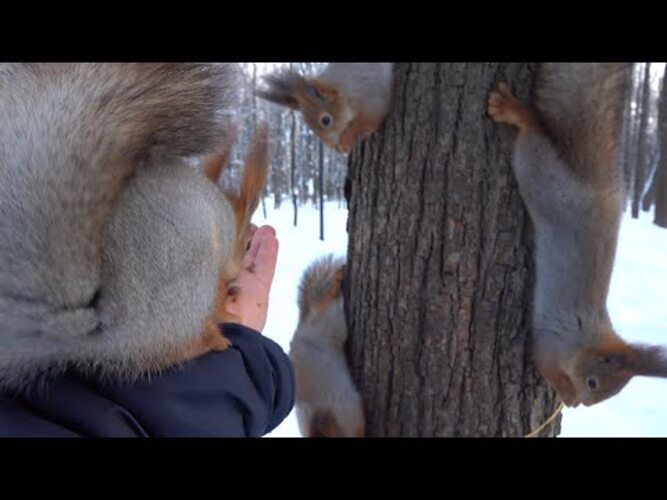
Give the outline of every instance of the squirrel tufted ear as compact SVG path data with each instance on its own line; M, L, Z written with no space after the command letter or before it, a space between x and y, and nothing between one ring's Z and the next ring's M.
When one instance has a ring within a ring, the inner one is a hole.
M238 126L235 124L231 124L227 127L225 137L218 151L203 158L201 166L201 170L210 180L216 184L218 183L222 173L229 164L231 157L234 144L238 136Z
M307 85L305 79L295 71L283 71L276 73L267 75L262 78L266 84L266 88L255 90L255 95L261 98L292 109L298 110L300 107L299 101L297 97L299 92Z
M622 352L612 352L603 356L603 361L609 364L617 369L629 368L630 364L630 360L626 353Z
M326 83L320 81L316 79L310 79L306 83L315 89L314 91L318 99L322 102L333 102L341 98L341 93L339 89Z
M265 122L260 122L257 127L252 138L250 147L246 155L244 165L244 171L241 183L240 195L245 211L243 221L244 225L250 224L251 217L259 205L269 169L268 140L268 124Z
M331 99L327 94L327 89L323 87L316 82L312 80L305 80L300 90L306 98L315 99L323 103Z
M636 375L660 377L667 377L667 352L663 347L648 345L634 344L630 346L635 355L635 359L632 368Z
M588 350L588 355L599 363L615 370L624 370L634 372L634 367L636 363L637 354L634 348L621 339L615 339L613 340L604 342Z

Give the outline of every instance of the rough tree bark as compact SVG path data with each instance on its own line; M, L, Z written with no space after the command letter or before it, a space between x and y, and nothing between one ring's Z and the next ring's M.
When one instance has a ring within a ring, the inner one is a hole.
M658 125L658 132L660 144L660 158L654 180L655 186L655 214L654 223L661 227L667 228L667 66L663 78L660 99Z
M546 420L557 406L557 398L536 371L530 357L529 325L533 274L531 225L509 165L514 131L491 122L485 111L489 92L499 80L508 80L520 98L526 99L532 77L525 64L429 64L397 63L393 110L381 129L351 153L350 170L348 263L345 284L346 310L351 335L347 347L353 375L363 395L369 436L523 436ZM560 430L560 417L539 435L556 436Z

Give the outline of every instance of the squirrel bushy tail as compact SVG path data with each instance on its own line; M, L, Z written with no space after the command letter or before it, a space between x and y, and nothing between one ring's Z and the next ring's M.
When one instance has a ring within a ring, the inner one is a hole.
M227 120L224 111L235 103L237 72L235 65L182 63L118 64L67 64L0 64L0 248L0 372L6 373L32 359L30 352L40 352L44 358L55 357L62 345L82 336L93 338L103 325L97 310L101 295L103 229L122 190L141 171L161 165L182 169L180 158L214 152L225 136Z
M341 287L343 276L345 263L343 259L336 259L332 254L319 259L310 265L304 273L300 282L298 290L299 322L301 323L317 311L321 311L331 303L341 298Z

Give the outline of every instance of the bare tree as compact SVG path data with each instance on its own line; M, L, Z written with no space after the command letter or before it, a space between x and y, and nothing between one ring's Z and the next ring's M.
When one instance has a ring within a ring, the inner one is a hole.
M647 213L655 203L656 190L657 168L659 157L659 135L656 127L650 127L647 133L647 146L646 144L647 152L646 166L647 170L646 181L647 188L642 198L642 210Z
M637 64L633 64L631 83L632 84L628 85L623 118L623 122L621 150L621 155L626 189L628 193L631 192L634 178L634 166L635 162L630 160L635 157L630 152L634 150L635 126L633 108L638 96L638 87L635 76ZM624 204L627 208L627 196Z
M661 227L667 228L667 87L667 65L663 76L659 106L658 133L660 144L660 157L659 162L653 183L655 187L655 216L654 223Z
M323 145L321 141L319 141L318 151L319 163L319 174L318 178L319 192L319 201L320 223L320 240L324 240L324 184L323 180L324 170L324 164Z
M252 94L251 92L252 100L252 121L253 125L252 129L255 130L257 129L257 99L254 92L257 86L257 63L252 63ZM265 220L267 217L267 213L265 199L267 191L266 184L262 193L261 201L262 211Z
M382 128L351 153L350 164L348 265L345 280L346 314L351 337L347 347L351 368L365 402L369 436L522 436L547 419L557 406L556 396L535 370L529 354L530 305L533 275L531 226L509 164L513 132L493 124L485 112L489 92L500 78L509 81L520 98L527 99L531 76L526 64L431 64L397 63L393 110ZM558 419L540 434L553 437L560 431Z
M293 225L297 227L298 217L298 198L297 194L298 190L295 180L296 170L296 119L295 114L292 110L292 117L290 143L291 148L290 161L290 184L293 208L294 212Z
M635 166L634 185L632 203L632 217L637 218L639 214L639 208L646 181L646 167L647 149L646 132L648 120L650 112L650 63L645 63L644 72L642 96L640 108L641 118L640 116L639 127L637 137L637 148L638 152L637 161Z

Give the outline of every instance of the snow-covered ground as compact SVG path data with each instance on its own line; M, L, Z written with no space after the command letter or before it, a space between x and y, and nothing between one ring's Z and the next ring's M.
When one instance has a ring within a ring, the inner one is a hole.
M632 220L627 214L623 222L609 300L610 313L616 328L626 340L667 344L667 231L651 224L651 215L643 213L640 219ZM278 342L287 352L297 322L298 312L296 301L297 284L304 269L316 257L329 253L345 256L347 245L346 221L348 211L336 202L328 203L325 208L325 241L319 241L319 211L309 206L299 207L297 228L293 226L293 211L290 203L284 203L280 210L272 210L270 201L267 205L267 220L259 209L253 220L256 224L271 224L276 228L280 245L280 249L267 324L264 334ZM564 409L561 436L667 436L667 380L636 378L616 397L590 408ZM293 411L288 417L270 436L275 437L299 437L295 415Z

